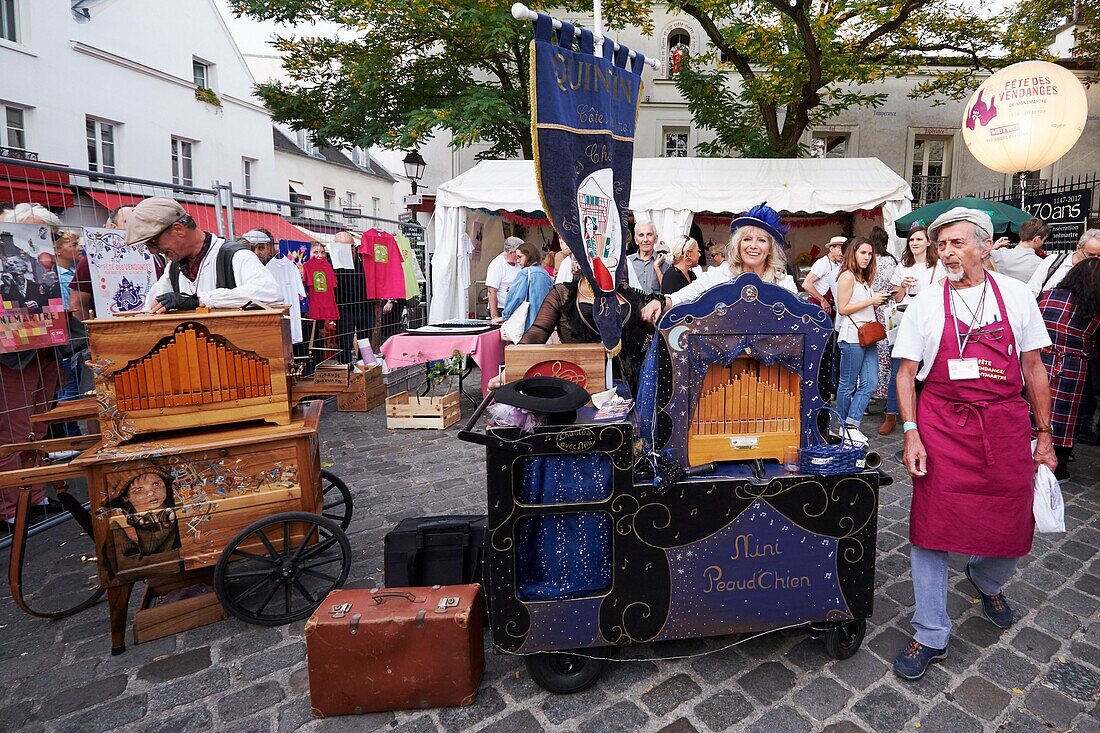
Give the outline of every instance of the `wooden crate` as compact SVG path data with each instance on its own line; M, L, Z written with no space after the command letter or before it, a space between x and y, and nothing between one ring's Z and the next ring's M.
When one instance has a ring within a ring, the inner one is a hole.
M155 599L177 589L201 583L213 586L213 569L206 569L196 573L182 573L163 579L150 579L145 585L138 610L135 614L133 622L133 640L136 645L177 633L224 620L229 617L213 589L201 595L155 606L152 605Z
M354 367L350 365L326 363L321 363L315 368L312 379L316 386L325 386L327 385L349 387L354 375Z
M338 411L368 411L385 402L387 394L385 385L383 381L381 366L377 365L366 368L364 372L357 368L351 379L348 390L337 396Z
M528 376L547 376L560 378L581 385L590 395L606 390L606 352L601 344L530 344L507 346L505 350L505 366L504 383L513 382Z
M411 396L405 391L386 399L387 419L387 428L394 429L414 428L444 429L458 422L461 416L460 412L459 393L455 391L439 397L423 397Z

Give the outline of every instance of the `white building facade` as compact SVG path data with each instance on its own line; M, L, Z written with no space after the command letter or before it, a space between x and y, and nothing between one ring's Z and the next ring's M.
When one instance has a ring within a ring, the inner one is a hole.
M805 134L801 142L829 157L877 157L912 185L915 207L934 200L990 190L1003 190L1011 185L1004 175L987 170L967 151L960 132L965 101L945 101L935 107L930 99L910 99L908 92L930 76L927 72L883 81L874 90L886 93L887 101L878 108L853 108ZM712 133L697 127L669 72L671 50L683 46L693 55L714 51L700 25L690 16L669 12L663 4L651 5L655 33L646 36L634 27L610 33L616 40L648 56L661 59L662 69L657 73L647 66L643 73L644 89L636 132L634 155L638 157L696 156L699 143L713 139ZM1078 144L1058 162L1035 175L1046 180L1100 172L1100 85L1088 88L1089 122ZM425 180L430 190L473 167L480 145L451 151L448 136L444 132L425 144L420 151L428 163ZM1051 48L1068 57L1072 46L1072 31L1063 28ZM592 16L554 13L559 17L587 28L593 28ZM730 70L731 81L735 84L739 76Z
M284 193L277 181L269 112L254 98L252 77L212 0L147 1L139 0L2 0L7 21L0 32L0 117L5 123L0 145L15 154L84 169L206 188L216 180L258 195L276 197Z

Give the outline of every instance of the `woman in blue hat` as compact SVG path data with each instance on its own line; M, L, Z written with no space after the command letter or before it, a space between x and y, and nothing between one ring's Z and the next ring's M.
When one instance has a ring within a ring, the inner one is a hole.
M659 301L650 302L642 312L643 318L652 323L658 319L663 309L694 300L711 287L731 281L743 273L752 272L761 278L764 282L777 285L793 293L797 293L795 282L786 270L786 258L784 253L786 228L781 224L779 215L774 209L761 204L736 217L731 224L731 239L726 249L726 261L720 266L710 268L689 285Z

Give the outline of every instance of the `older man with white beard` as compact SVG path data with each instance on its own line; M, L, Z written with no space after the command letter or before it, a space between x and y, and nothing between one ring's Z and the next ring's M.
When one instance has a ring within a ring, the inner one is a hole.
M1040 358L1040 349L1051 342L1037 306L1026 283L984 269L983 262L992 245L992 224L987 213L958 206L937 218L927 230L947 275L942 286L925 287L908 308L892 351L901 362L896 384L904 432L904 462L914 481L910 520L911 564L915 598L914 638L894 661L894 671L909 680L921 678L930 663L946 658L951 625L947 610L948 552L970 555L964 574L980 596L983 614L998 628L1008 628L1013 622L1012 611L1002 590L1013 574L1019 558L1030 552L1034 528L1032 512L1032 480L1038 463L1056 468L1051 432L1051 400L1046 370ZM914 380L924 380L918 403ZM1037 444L1032 452L1033 420Z

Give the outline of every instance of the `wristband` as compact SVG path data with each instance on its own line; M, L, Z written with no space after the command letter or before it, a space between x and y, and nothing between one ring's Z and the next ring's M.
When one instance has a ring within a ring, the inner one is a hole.
M1048 426L1049 427L1038 427L1034 428L1034 432L1039 433L1045 433L1052 434L1052 428Z
M907 421L903 423L903 433L907 433L911 430L915 430L919 427L916 422Z

